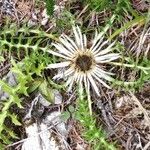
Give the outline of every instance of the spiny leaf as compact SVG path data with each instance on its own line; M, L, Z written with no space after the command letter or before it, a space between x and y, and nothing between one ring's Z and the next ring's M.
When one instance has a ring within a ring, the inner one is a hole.
M1 112L0 115L0 132L1 134L1 130L4 128L2 127L5 119L7 115L7 111L3 112Z
M13 96L10 96L10 101L12 99L13 102L16 103L19 108L23 108L22 104L21 106L21 101L17 95Z
M11 144L11 142L8 137L9 136L3 135L5 134L0 134L0 138L3 142L3 143L7 144Z
M5 60L4 57L0 56L0 62L4 61Z
M14 114L10 114L9 112L9 116L11 117L12 122L16 125L20 126L22 124L18 121L17 117L18 116Z
M43 80L39 78L37 78L37 79L33 81L31 85L28 89L28 93L32 93L34 91L42 84Z
M3 90L8 93L11 94L13 94L12 88L6 83L4 81L0 80L0 85L1 85Z

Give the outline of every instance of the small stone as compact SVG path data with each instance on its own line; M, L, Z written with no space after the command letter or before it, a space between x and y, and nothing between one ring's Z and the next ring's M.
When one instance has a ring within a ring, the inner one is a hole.
M44 18L43 20L42 18L41 25L45 26L47 24L48 20L48 18Z
M54 103L57 104L61 104L62 102L62 96L58 90L54 90Z

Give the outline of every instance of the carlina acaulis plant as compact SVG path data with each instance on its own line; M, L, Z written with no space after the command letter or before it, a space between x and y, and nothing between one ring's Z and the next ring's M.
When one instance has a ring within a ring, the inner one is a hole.
M104 80L109 81L113 80L112 79L111 75L115 75L113 73L103 70L102 66L106 64L111 61L118 59L120 55L121 54L112 52L112 51L116 49L115 44L115 42L111 43L110 43L109 39L104 41L104 32L99 33L99 35L96 31L95 37L92 42L92 45L89 49L87 46L87 39L86 35L81 33L81 29L77 26L73 26L73 31L75 39L74 40L67 36L68 35L62 34L59 38L60 42L54 43L51 44L57 49L57 51L51 50L48 51L49 53L59 57L63 59L63 61L59 63L50 64L46 67L49 68L66 68L62 72L57 74L52 78L55 79L65 78L67 79L66 84L67 87L68 85L68 91L70 91L75 83L79 84L80 87L85 88L89 96L90 94L90 87L95 91L98 96L100 95L98 84L99 83L108 88L110 88L110 86L105 83Z

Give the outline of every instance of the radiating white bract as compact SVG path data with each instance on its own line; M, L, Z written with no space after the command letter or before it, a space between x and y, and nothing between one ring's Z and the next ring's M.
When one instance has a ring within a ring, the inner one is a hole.
M47 68L65 68L65 71L54 76L54 79L58 79L63 77L67 79L66 84L67 87L68 85L68 91L70 91L75 83L78 83L80 87L85 87L86 91L87 89L89 94L90 90L90 86L95 91L97 95L101 95L99 93L98 84L100 83L104 86L108 88L110 88L103 80L111 81L113 79L109 76L113 75L112 73L104 71L101 66L109 62L117 59L121 56L117 53L110 52L116 48L114 46L115 42L111 43L108 40L104 41L104 32L99 33L99 35L96 31L95 37L93 40L92 46L89 49L87 46L87 39L85 34L82 34L80 29L77 25L77 27L73 27L73 31L75 38L75 40L73 40L69 37L67 35L63 35L59 38L60 42L56 43L52 43L53 45L57 50L57 52L55 51L49 50L48 52L63 59L65 61L58 63L54 64L50 64ZM86 68L82 69L82 66ZM77 63L78 64L79 67L77 67ZM87 65L86 67L86 63L88 63ZM81 65L79 64L78 63L81 63Z

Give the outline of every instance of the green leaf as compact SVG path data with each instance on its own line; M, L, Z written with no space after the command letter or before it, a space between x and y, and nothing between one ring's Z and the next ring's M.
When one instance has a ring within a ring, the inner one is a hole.
M11 99L6 100L8 101L3 102L4 107L2 108L2 112L6 112L4 111L8 112L7 111L11 105L13 101L13 99L9 98ZM11 97L11 96L10 95L10 97Z
M4 57L0 56L0 62L4 61L5 60Z
M1 134L3 124L5 119L7 116L7 111L3 111L5 112L1 112L0 115L0 132Z
M48 95L47 86L47 82L44 80L42 84L41 84L39 88L40 88L41 93L46 96Z
M4 146L0 141L0 150L4 150Z
M53 15L54 10L54 6L55 2L54 0L45 0L46 4L46 7L47 13L49 16Z
M71 113L72 113L76 110L75 109L74 107L70 105L69 108L68 108Z
M21 101L18 96L12 96L11 98L10 96L10 100L12 98L14 103L16 103L19 108L23 108L22 104L21 106Z
M61 118L64 122L68 122L67 121L70 117L70 113L67 111L66 111L62 113Z
M53 102L54 98L54 94L53 91L48 85L45 79L42 84L39 86L39 90L44 97L50 102Z
M4 81L0 80L0 85L1 85L3 90L8 93L10 94L14 94L13 93L12 87L11 87L6 83Z
M17 139L18 138L14 132L14 131L10 129L12 128L7 128L6 125L4 128L7 134L6 138L9 139L11 137ZM6 134L5 133L5 135L6 135Z
M126 23L125 24L125 25L114 32L109 38L109 40L111 40L116 36L121 33L125 30L131 27L136 24L140 24L143 25L146 21L146 17L142 16L138 16L138 17Z
M11 141L10 141L8 136L1 134L0 133L0 138L3 142L3 143L7 144L11 144Z
M17 116L18 115L12 114L9 113L9 117L10 116L13 123L18 126L19 126L23 125L18 121Z
M28 96L27 90L28 88L25 84L20 82L17 87L18 90L16 90L16 93L25 94L23 95Z
M33 84L29 84L30 86L27 91L28 93L32 93L34 91L40 86L43 81L44 80L42 80L39 78L38 78L31 83Z
M15 132L10 129L5 130L7 131L10 137L15 139L19 139L17 135L14 133ZM8 136L8 138L9 138L9 137Z
M37 68L34 68L34 72L39 76L42 76L41 72L43 72L41 71L45 68L42 62Z

